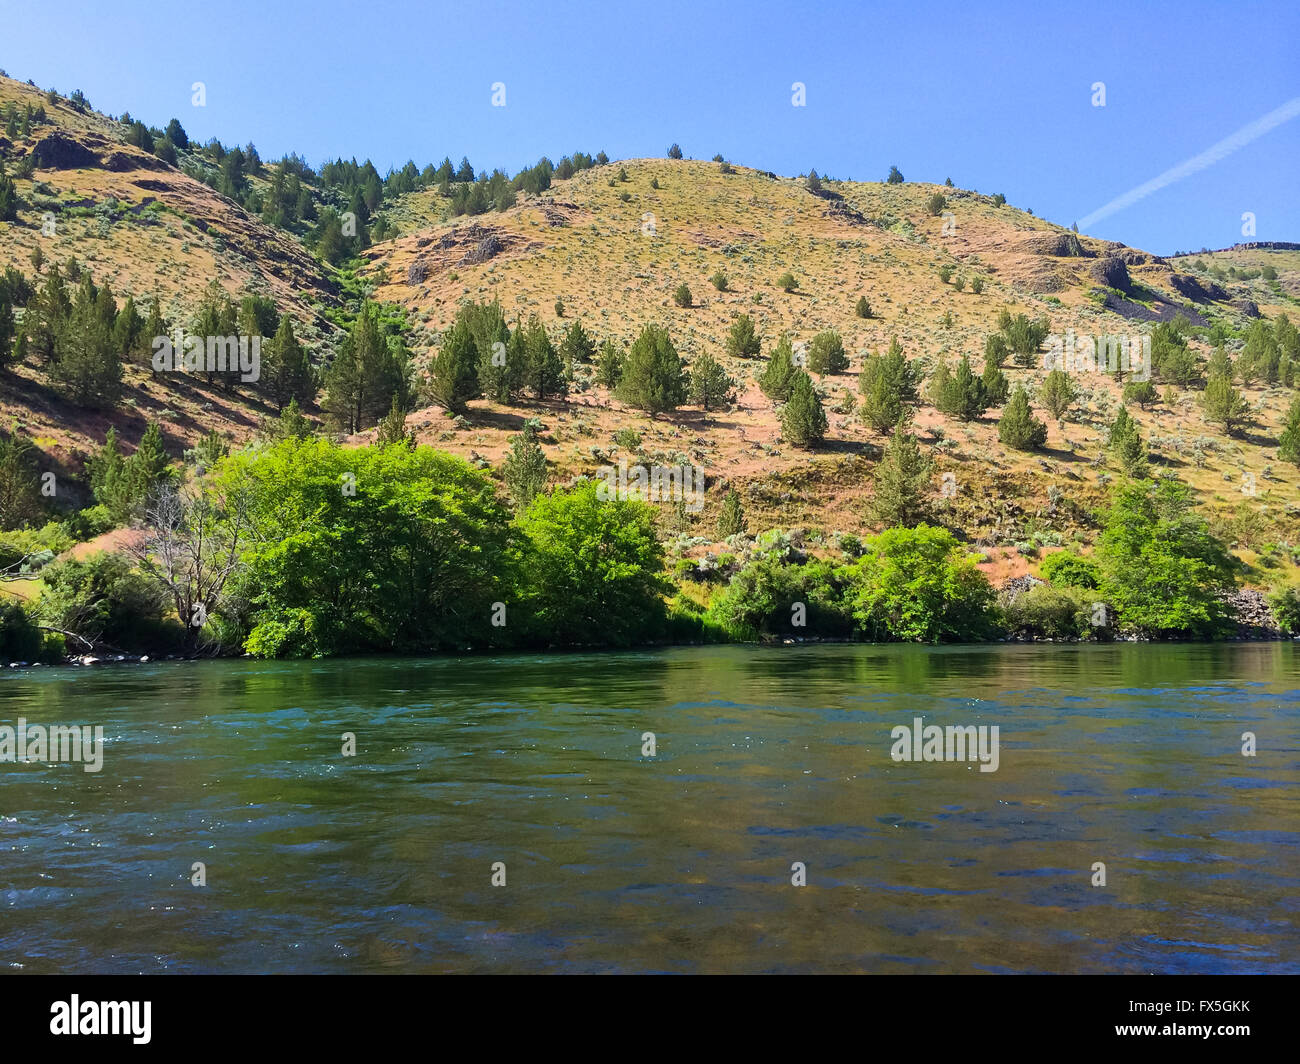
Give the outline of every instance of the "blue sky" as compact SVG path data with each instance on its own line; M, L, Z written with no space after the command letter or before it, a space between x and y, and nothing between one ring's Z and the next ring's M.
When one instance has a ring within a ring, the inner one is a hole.
M294 149L316 164L335 155L370 157L380 169L468 155L474 165L516 170L542 156L603 149L613 158L662 154L673 141L697 159L720 153L736 163L794 175L812 168L835 177L879 181L894 164L908 177L1004 193L1013 204L1066 226L1300 95L1300 4L1232 2L883 4L834 0L814 5L786 2L520 3L261 2L16 5L6 0L0 11L0 68L64 92L80 87L96 108L162 125L176 115L194 138L256 144L267 160ZM1222 160L1095 223L1088 232L1161 254L1242 241L1241 214L1252 211L1260 240L1300 240L1300 118L1293 118ZM192 107L190 86L199 80L207 86L207 106ZM506 84L506 107L491 107L492 83ZM806 84L806 107L791 106L791 84ZM1093 107L1093 82L1106 85L1106 106Z

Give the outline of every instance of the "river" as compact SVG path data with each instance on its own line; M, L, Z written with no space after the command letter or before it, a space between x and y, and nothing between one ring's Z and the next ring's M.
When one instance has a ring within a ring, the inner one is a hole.
M285 662L228 661L10 670L0 677L0 723L103 725L102 769L71 763L0 763L0 963L7 972L1153 972L1198 973L1300 972L1300 645L1266 644L706 647L611 653ZM894 761L891 728L923 725L999 728L996 772L975 761ZM1244 732L1255 735L1257 756L1242 756Z

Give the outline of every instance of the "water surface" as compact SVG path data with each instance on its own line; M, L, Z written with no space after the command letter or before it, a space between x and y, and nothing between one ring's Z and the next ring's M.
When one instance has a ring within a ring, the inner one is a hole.
M103 724L107 738L103 771L88 775L80 765L0 764L0 970L28 972L1300 972L1300 650L1292 643L1166 646L716 647L601 654L273 663L240 661L9 671L0 677L0 722ZM1000 765L892 762L890 729L919 715L928 723L1000 727ZM1241 756L1244 731L1257 735L1258 757ZM191 886L193 862L206 864L208 886ZM793 862L806 864L807 887L791 886ZM342 757L343 732L356 733L357 756ZM1091 886L1094 862L1105 862L1107 886ZM506 886L491 885L493 862L506 864ZM641 754L645 731L656 735L656 757Z

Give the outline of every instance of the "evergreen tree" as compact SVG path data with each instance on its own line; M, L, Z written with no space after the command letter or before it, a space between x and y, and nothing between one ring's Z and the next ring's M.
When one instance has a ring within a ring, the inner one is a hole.
M1296 397L1292 402L1285 416L1279 440L1279 459L1300 466L1300 397Z
M682 361L666 330L656 325L647 324L633 344L626 358L619 388L619 397L630 405L652 414L674 410L686 400L687 386Z
M263 347L262 369L258 386L279 414L292 399L303 403L312 402L316 393L316 380L307 352L295 337L290 316L286 314L281 317L274 335Z
M748 315L741 314L732 323L726 343L726 351L729 356L735 358L746 358L757 357L761 352L761 342L756 332L754 324Z
M432 363L430 389L434 401L453 414L465 411L468 400L478 397L481 393L479 370L479 351L466 316L459 313L443 337L441 346Z
M117 430L110 426L101 450L88 463L92 490L97 503L104 506L117 523L122 523L127 519L133 509L133 502L126 463L120 451Z
M517 330L522 336L526 354L525 358L524 381L537 400L544 400L553 396L563 396L567 390L563 363L539 318L534 314L522 330Z
M59 338L64 330L71 315L72 305L62 276L57 268L52 268L36 297L30 302L23 319L23 336L25 349L46 366L55 361Z
M1234 434L1251 420L1249 403L1241 393L1232 386L1230 378L1222 373L1216 373L1209 378L1202 399L1202 404L1206 418L1212 423L1218 425L1228 434Z
M828 426L827 419L809 374L798 370L792 382L788 399L781 411L782 436L787 441L798 447L806 448L815 446L824 439Z
M51 375L71 401L82 406L111 406L120 395L122 366L112 335L112 317L106 318L107 302L101 301L89 273L84 273L70 316L55 338L55 355Z
M397 395L393 395L389 413L378 423L375 444L381 447L399 445L409 448L415 446L415 436L406 427L406 413Z
M1023 386L1018 386L1006 406L998 425L999 439L1003 444L1018 450L1027 451L1037 449L1045 443L1047 434L1046 426L1032 415L1026 391Z
M43 507L38 472L31 458L32 444L15 433L7 437L0 432L0 532L17 529L38 520Z
M981 379L984 388L987 405L986 409L1003 405L1007 400L1009 393L1009 385L1006 377L995 361L986 358L984 369Z
M926 519L928 509L925 499L932 463L921 451L917 439L900 424L895 429L880 461L873 472L873 493L871 511L875 518L887 527L913 527Z
M910 420L913 414L908 404L916 402L919 379L919 371L910 365L904 356L898 340L894 338L887 353L883 356L871 355L865 361L859 379L859 390L861 394L861 413L863 420L881 434L891 433L895 427Z
M1124 473L1129 477L1138 478L1145 476L1147 467L1147 455L1146 448L1135 423L1124 406L1121 406L1110 429L1108 444L1108 449Z
M1060 421L1077 397L1077 391L1069 375L1061 369L1054 369L1048 373L1044 383L1041 397L1043 404L1056 420Z
M378 308L366 301L325 374L325 392L324 408L346 433L356 433L377 422L387 411L394 393L405 404L408 392L409 356L399 338L383 336L379 323Z
M794 366L792 345L788 335L783 334L769 359L768 365L759 379L760 388L772 401L781 402L788 400L796 375L800 371Z
M5 368L13 357L14 339L16 332L16 327L11 303L7 291L0 290L0 369Z
M718 539L723 540L733 535L741 533L745 530L746 524L741 498L735 490L729 490L724 497L718 523L717 533Z
M513 438L502 467L502 475L509 494L517 510L522 512L544 488L547 476L547 463L544 452L537 438L533 418L525 422L522 432Z
M833 330L827 330L815 335L809 347L808 360L810 371L823 376L841 373L848 369L849 361L839 334Z
M689 401L698 405L705 411L724 405L734 398L735 381L727 374L722 366L713 356L706 352L696 359L690 374Z
M146 502L152 492L169 477L170 460L165 450L160 425L150 421L136 451L125 464L125 476L129 498L134 506L138 507Z
M145 323L136 310L133 298L129 296L117 315L113 327L113 342L119 356L122 360L130 360L136 352Z
M613 390L617 388L622 376L622 366L623 356L618 346L611 340L607 339L602 343L596 369L596 383L608 389Z
M974 375L968 357L964 355L955 373L949 371L945 363L941 362L932 380L931 387L931 398L937 408L946 415L968 422L977 418L988 408L987 393L982 379Z
M590 363L595 353L596 348L580 321L574 321L565 332L560 345L560 355L567 372L572 376L573 365Z
M869 303L865 296L860 296L855 306L855 313L858 318L865 319L871 318L872 314L871 308Z

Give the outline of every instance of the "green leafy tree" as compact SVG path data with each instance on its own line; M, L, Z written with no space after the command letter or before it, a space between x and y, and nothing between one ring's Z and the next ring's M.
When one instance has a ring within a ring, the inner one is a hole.
M687 400L687 384L683 362L666 330L656 325L646 324L627 354L618 390L620 399L651 414L674 410Z
M998 426L999 439L1003 444L1016 450L1031 451L1041 447L1046 442L1047 432L1045 424L1033 416L1029 403L1027 393L1023 386L1018 386L1005 407Z
M788 399L781 412L782 437L796 446L806 448L816 446L824 439L828 426L827 419L811 379L807 373L798 370L793 380Z
M662 577L663 557L652 508L637 499L601 499L599 486L590 481L536 496L517 523L526 539L527 607L539 634L550 643L628 645L659 629L663 623L665 582Z
M976 567L976 557L966 552L950 531L922 524L914 528L892 528L864 541L865 552L847 571L849 586L846 597L859 629L871 640L934 643L985 639L993 631L992 611L995 593L984 574Z
M1228 622L1228 608L1224 596L1234 588L1233 564L1222 544L1210 533L1206 521L1196 512L1189 487L1173 478L1163 477L1157 481L1133 480L1120 483L1105 519L1097 553L1103 574L1102 592L1114 606L1124 627L1153 635L1189 634L1207 637L1223 633Z

